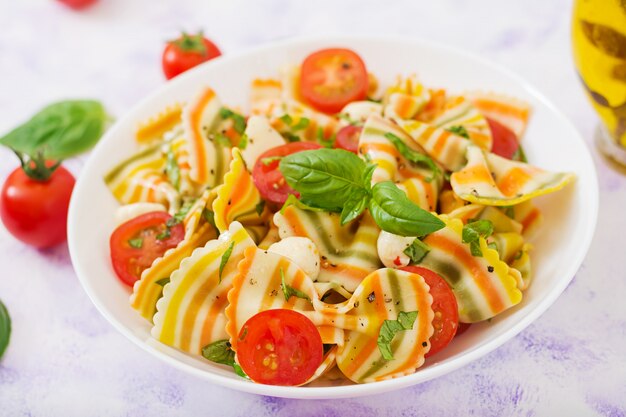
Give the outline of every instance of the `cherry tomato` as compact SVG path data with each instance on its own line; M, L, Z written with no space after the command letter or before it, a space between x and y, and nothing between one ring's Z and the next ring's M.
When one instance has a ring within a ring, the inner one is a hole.
M300 93L305 100L318 110L328 113L337 113L347 104L353 101L365 99L367 94L369 79L365 64L358 54L351 50L339 48L332 48L317 51L306 57L301 66L300 83Z
M50 176L47 180L40 181L30 178L22 168L15 169L7 178L3 186L0 198L0 218L7 229L14 237L27 244L40 248L52 247L66 240L67 215L70 198L75 182L74 176L60 165Z
M162 58L162 65L165 76L168 80L191 68L211 59L215 58L221 55L219 48L211 41L204 37L201 32L195 35L189 35L183 32L181 36L177 39L168 43L164 50Z
M73 9L78 10L85 8L96 2L98 0L57 0L60 2Z
M120 280L131 287L141 276L141 272L150 267L156 258L160 257L169 249L175 247L183 240L185 231L182 222L168 227L167 221L173 217L165 212L158 211L143 214L122 224L115 229L110 238L110 252L114 269Z
M293 142L287 144L278 146L268 150L259 157L256 162L252 172L253 180L262 197L269 202L276 204L284 204L290 193L299 197L299 194L288 185L279 169L280 158L301 151L317 149L321 148L321 145L311 142Z
M360 136L363 128L360 126L349 125L340 129L337 134L335 144L335 148L340 148L354 153L358 153L358 145Z
M454 294L444 279L436 273L428 269L417 266L407 266L400 269L421 275L430 288L430 293L433 298L432 306L435 316L432 323L434 328L434 334L430 337L431 348L425 357L432 356L447 346L454 337L457 331L459 325L458 318L458 306Z
M315 372L323 360L323 345L319 332L313 323L304 315L296 311L283 309L264 311L255 315L248 320L241 329L237 343L237 359L242 369L253 381L264 384L279 385L300 385L306 382Z
M512 159L519 146L518 140L515 134L505 126L492 119L486 118L493 136L493 143L491 152L508 159Z
M455 337L460 335L462 334L470 328L471 324L472 323L459 323L459 324Z

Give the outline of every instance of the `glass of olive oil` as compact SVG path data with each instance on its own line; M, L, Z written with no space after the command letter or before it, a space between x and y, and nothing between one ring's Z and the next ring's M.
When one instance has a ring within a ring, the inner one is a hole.
M574 59L580 79L602 123L596 136L597 145L603 153L626 166L626 0L575 0L572 33Z

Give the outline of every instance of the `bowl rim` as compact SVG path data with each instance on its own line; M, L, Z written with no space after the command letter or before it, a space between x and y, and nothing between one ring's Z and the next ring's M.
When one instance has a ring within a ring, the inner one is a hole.
M572 280L583 261L591 244L597 223L599 196L597 173L588 146L577 129L563 113L545 96L527 81L508 68L465 50L421 38L393 35L354 35L336 34L319 36L300 36L271 42L225 55L215 60L209 61L178 76L158 88L127 111L103 136L92 152L84 168L94 159L92 155L97 153L111 137L116 135L115 125L121 125L132 119L144 107L170 89L175 89L187 79L213 65L225 65L229 62L252 53L260 54L277 49L322 42L331 44L370 41L375 42L397 42L418 47L435 49L447 54L456 55L502 73L513 80L531 96L551 111L561 124L567 124L576 135L570 139L582 143L591 171L585 173L591 178L591 195L587 195L589 203L588 216L584 225L584 234L578 237L580 241L572 261L562 273L566 277L555 284L536 307L506 331L489 341L464 352L445 366L428 368L410 375L373 383L323 387L297 387L265 385L226 377L206 371L172 357L134 334L132 330L116 319L99 300L99 296L86 278L88 272L78 260L76 253L79 242L74 238L79 228L76 212L77 201L88 186L84 176L79 175L70 202L67 227L69 254L81 285L97 309L112 326L138 346L167 363L185 372L218 385L244 392L277 397L305 399L324 399L357 397L378 394L422 383L454 371L493 351L525 329L551 306Z

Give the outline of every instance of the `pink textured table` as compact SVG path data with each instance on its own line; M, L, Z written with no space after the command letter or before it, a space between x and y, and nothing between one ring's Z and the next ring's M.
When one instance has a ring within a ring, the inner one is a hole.
M0 363L0 416L183 416L194 415L229 416L454 416L626 416L626 255L626 177L611 170L593 149L600 177L600 215L595 239L579 273L557 302L533 325L495 352L445 377L401 391L361 399L334 401L296 401L249 395L215 386L180 372L151 357L120 335L101 317L83 291L73 271L66 246L40 252L18 243L0 227L0 296L11 312L14 328L9 349ZM465 0L412 1L408 0L383 1L193 0L104 0L85 12L75 13L50 0L0 0L0 134L52 100L71 97L94 97L104 101L110 113L119 116L164 82L159 63L163 41L176 36L177 29L203 29L227 54L287 36L338 33L382 33L422 37L466 49L513 69L545 93L574 123L591 145L596 119L576 79L570 55L569 38L570 0L471 1ZM0 148L0 182L18 164L13 154ZM79 176L84 157L67 164Z

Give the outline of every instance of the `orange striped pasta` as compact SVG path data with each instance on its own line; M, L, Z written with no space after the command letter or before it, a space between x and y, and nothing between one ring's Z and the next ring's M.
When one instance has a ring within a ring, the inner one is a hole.
M198 248L188 257L181 262L179 268L172 273L170 282L163 287L163 296L157 303L157 312L154 316L154 326L151 332L153 337L163 343L193 354L200 354L202 348L210 343L226 338L226 320L224 311L228 303L227 297L237 270L237 264L243 257L244 249L256 246L241 224L233 221L227 233L223 233L219 239L209 241L204 247ZM231 247L231 251L220 277L220 266L223 256Z
M479 148L475 146L469 146L466 153L468 162L464 168L451 175L451 184L454 191L460 198L475 203L487 205L502 206L516 205L535 197L557 191L564 187L575 178L572 173L557 173L546 171L528 164L507 159L491 153L485 153Z
M512 97L500 94L479 92L472 92L467 95L469 99L481 114L500 123L516 134L518 139L521 139L527 126L531 111L530 105L526 102Z
M135 133L135 137L138 143L143 144L150 144L156 141L162 141L166 133L171 131L181 124L182 120L181 116L183 107L180 103L175 105L168 107L163 111L153 118L139 124Z

